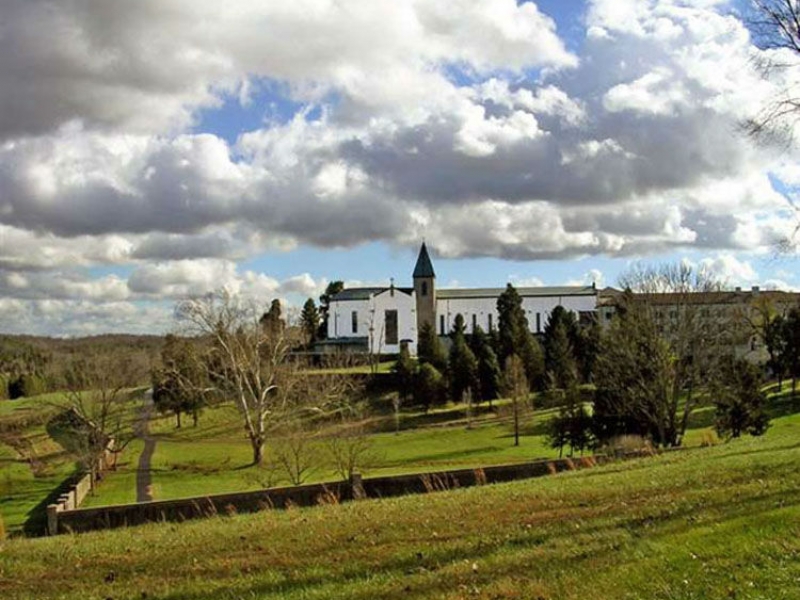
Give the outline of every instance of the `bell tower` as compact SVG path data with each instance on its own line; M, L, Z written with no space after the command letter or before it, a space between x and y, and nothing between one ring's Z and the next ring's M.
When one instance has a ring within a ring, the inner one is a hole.
M424 241L421 246L416 264L413 273L413 277L416 305L417 335L421 331L423 324L428 323L435 333L436 305L435 273Z

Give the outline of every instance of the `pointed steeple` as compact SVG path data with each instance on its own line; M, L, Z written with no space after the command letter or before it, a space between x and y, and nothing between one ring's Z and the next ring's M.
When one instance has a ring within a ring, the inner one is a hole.
M424 241L421 246L417 261L413 273L413 279L422 278L435 278L435 273Z
M436 298L435 273L424 241L421 246L416 265L413 272L413 280L416 302L417 336L425 324L435 330L436 312Z

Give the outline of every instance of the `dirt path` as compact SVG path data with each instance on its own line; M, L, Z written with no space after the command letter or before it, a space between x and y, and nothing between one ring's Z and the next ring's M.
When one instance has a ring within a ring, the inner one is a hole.
M151 459L155 449L155 439L150 435L149 428L149 422L154 406L151 390L145 391L144 402L136 428L136 436L144 440L144 448L140 456L137 469L136 488L136 501L140 503L152 501L151 484Z

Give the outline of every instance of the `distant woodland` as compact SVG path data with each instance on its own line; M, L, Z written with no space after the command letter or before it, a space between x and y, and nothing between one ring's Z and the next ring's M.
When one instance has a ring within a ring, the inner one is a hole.
M105 335L71 339L10 335L0 335L0 399L12 399L61 390L66 387L65 377L75 363L97 356L112 356L131 367L131 371L142 374L142 384L147 383L151 366L157 361L164 342L163 336L109 334Z

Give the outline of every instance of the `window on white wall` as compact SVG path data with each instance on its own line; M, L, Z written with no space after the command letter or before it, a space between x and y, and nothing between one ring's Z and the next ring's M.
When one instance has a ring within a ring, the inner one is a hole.
M351 325L352 333L358 333L358 312L356 311L352 311L351 316Z
M472 332L474 333L477 326L477 316L478 315L474 314L472 316Z

